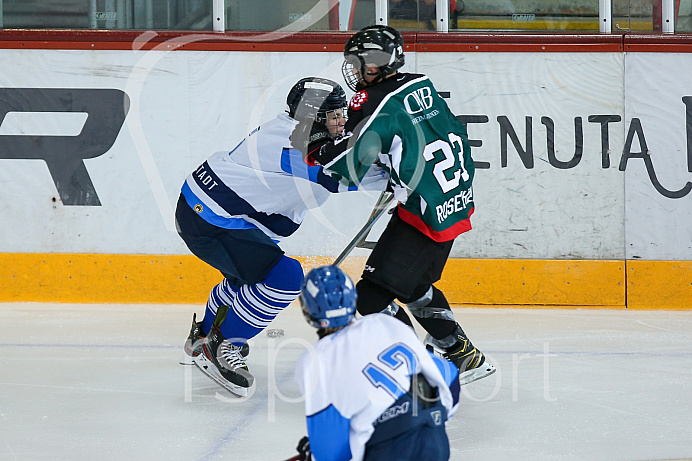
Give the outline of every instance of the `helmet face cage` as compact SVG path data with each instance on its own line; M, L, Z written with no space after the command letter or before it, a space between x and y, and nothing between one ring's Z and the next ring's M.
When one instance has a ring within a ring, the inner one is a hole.
M348 276L335 266L325 266L311 270L304 280L299 299L304 317L310 325L318 329L343 327L349 324L355 317L357 295L354 284Z
M346 122L348 118L347 113L347 107L340 107L340 108L322 112L317 116L315 123L324 127L332 139L337 139L342 135Z
M343 111L340 115L345 119L347 118L347 103L344 95L343 101L334 101L330 103L327 99L322 107L318 111L315 117L315 121L326 125L327 121L330 117L331 114L339 110Z
M348 87L353 91L358 91L360 89L360 83L364 74L364 65L358 55L351 54L346 56L342 66L342 75Z
M387 77L403 66L405 62L403 50L403 38L397 30L388 26L379 25L364 28L349 39L345 46L344 53L345 61L342 67L342 73L347 84L353 91L357 91L369 85L364 79L367 69L371 67L377 68L377 78L372 82L377 82Z

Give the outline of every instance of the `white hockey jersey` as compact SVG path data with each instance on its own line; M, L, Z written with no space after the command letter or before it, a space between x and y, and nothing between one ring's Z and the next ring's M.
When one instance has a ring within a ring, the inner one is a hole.
M373 422L402 395L409 391L411 375L423 373L433 387L438 387L441 401L450 416L455 412L458 394L454 397L448 386L457 380L458 370L452 363L433 356L427 351L413 330L400 321L385 314L372 314L359 319L343 329L320 340L299 359L296 370L296 381L304 396L309 440L314 459L318 461L354 460L359 461L363 459L366 444L374 431Z
M337 180L325 173L321 166L309 166L303 162L301 151L290 148L290 135L297 122L284 113L255 130L230 152L217 152L188 176L182 188L182 193L188 204L204 219L211 224L219 227L237 229L256 227L273 239L278 241L296 231L302 222L308 209L318 207L326 201L330 193L357 189L341 185ZM379 178L381 184L374 188L384 189L386 181L381 170L371 173L369 185Z

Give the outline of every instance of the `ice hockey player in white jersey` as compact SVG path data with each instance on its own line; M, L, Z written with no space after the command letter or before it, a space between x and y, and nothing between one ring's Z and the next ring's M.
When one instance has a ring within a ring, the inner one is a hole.
M458 369L453 363L429 353L411 328L393 317L379 313L355 319L357 293L353 283L337 266L326 266L312 270L305 278L299 298L306 321L316 328L320 340L299 359L296 369L296 381L305 398L308 436L299 442L298 449L301 460L332 461L359 460L436 461L449 459L450 453L444 422L455 412L459 396Z
M303 162L302 152L291 147L290 135L299 120L311 126L308 144L315 147L340 134L345 122L346 97L342 88L331 80L314 77L303 78L293 86L287 97L288 110L255 130L232 150L215 153L190 174L183 185L176 210L177 231L192 253L223 274L224 280L211 290L203 320L199 323L194 315L190 333L185 345L187 363L194 362L203 372L233 393L244 396L254 380L245 361L248 351L247 341L266 328L275 317L298 296L304 273L298 260L285 256L278 242L294 233L300 225L308 209L321 205L331 193L349 189L327 174L318 166L309 166Z

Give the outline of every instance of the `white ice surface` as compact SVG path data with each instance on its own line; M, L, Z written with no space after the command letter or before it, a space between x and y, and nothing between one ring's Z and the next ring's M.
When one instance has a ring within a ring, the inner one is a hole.
M306 433L302 406L293 378L293 366L306 345L315 341L314 331L305 322L294 303L270 325L285 330L285 337L271 340L264 333L251 340L251 353L248 363L258 382L253 395L245 401L232 397L193 366L178 365L193 312L201 313L201 306L177 305L95 305L0 303L0 460L277 460L293 457L297 440ZM498 368L497 374L463 388L460 410L448 424L453 460L654 460L692 458L692 312L657 312L614 310L477 309L454 309L457 318L476 345L483 350Z

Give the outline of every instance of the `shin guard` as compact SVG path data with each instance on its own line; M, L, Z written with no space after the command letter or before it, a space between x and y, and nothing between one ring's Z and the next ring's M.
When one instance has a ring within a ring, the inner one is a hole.
M421 297L413 301L406 304L411 313L425 330L435 339L440 340L453 334L457 325L450 307L443 293L434 286L430 286L427 292Z

